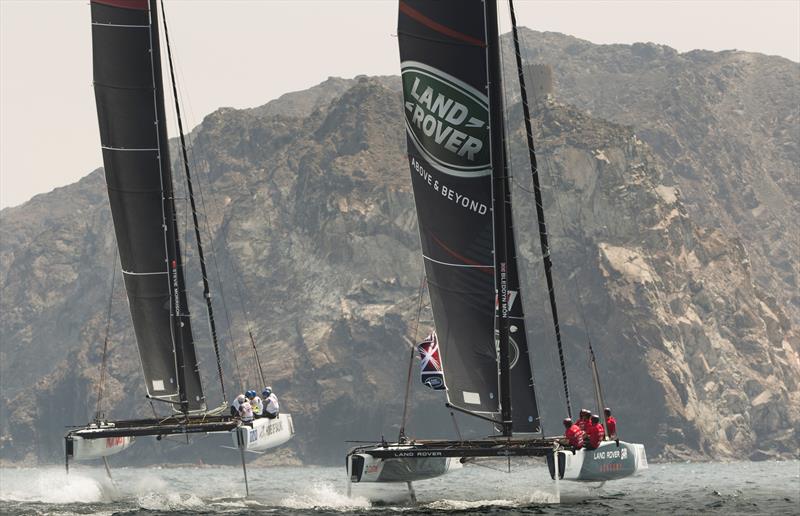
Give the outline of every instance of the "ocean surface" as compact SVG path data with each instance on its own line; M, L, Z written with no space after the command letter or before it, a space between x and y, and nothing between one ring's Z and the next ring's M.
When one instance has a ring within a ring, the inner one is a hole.
M560 496L542 464L516 465L511 474L501 471L505 463L471 465L440 478L416 483L417 505L410 504L404 485L356 484L351 497L346 496L345 468L303 467L248 468L252 496L246 499L241 468L229 467L115 468L111 482L101 467L78 465L67 476L63 467L17 468L0 468L0 514L188 514L231 515L257 513L286 515L305 514L460 514L698 514L751 515L758 514L800 514L800 461L772 462L651 464L650 469L635 477L607 483L602 487L560 482Z

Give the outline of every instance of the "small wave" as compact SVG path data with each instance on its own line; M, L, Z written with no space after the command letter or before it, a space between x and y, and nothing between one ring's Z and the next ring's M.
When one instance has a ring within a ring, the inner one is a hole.
M84 503L107 501L111 499L115 490L112 484L94 478L74 473L67 476L63 470L31 470L30 475L16 475L11 478L4 478L0 485L0 501L41 502L51 504Z
M521 504L519 501L502 499L494 500L475 500L473 501L444 499L424 504L425 508L430 510L451 511L456 511L473 510L486 507L513 507Z
M157 511L172 510L189 510L198 509L206 506L205 502L197 496L193 494L169 493L149 493L137 497L137 504L141 509Z
M532 504L557 504L562 502L559 495L553 492L541 491L534 491L529 495L527 499L527 503Z
M310 493L296 493L283 499L279 504L287 508L299 510L320 509L326 509L340 511L346 511L356 509L364 509L372 507L369 500L362 497L348 497L347 495L337 491L331 484L325 483L320 483L312 486Z

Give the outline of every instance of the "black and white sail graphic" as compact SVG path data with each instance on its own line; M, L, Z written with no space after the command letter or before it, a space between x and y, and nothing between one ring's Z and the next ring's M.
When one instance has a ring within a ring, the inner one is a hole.
M419 224L422 248L449 403L469 411L492 415L499 415L498 356L495 337L496 299L493 246L492 185L493 168L489 121L487 34L484 4L481 0L450 0L440 1L400 0L398 23L408 154ZM513 303L510 315L516 330L512 334L512 385L523 384L527 392L515 398L513 404L515 431L528 432L538 428L538 415L534 400L521 303ZM510 288L519 293L516 264L512 262Z
M184 408L192 411L206 410L190 323L176 220L164 109L156 4L145 0L91 0L94 84L106 180L121 264L148 395L177 403L185 398Z

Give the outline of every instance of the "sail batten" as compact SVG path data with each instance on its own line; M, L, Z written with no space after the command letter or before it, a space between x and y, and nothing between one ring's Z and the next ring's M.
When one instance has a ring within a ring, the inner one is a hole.
M174 205L164 110L155 6L143 0L93 0L91 4L92 24L94 87L108 195L126 291L148 396L173 402L184 411L203 411L206 407L199 375L190 321L186 313L188 308ZM148 30L130 30L142 26Z

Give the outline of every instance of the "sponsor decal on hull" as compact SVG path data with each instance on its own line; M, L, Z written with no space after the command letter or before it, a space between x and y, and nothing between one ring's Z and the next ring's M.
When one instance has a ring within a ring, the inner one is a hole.
M249 430L249 437L248 441L251 443L255 442L260 439L264 439L283 430L283 423L281 419L276 419L270 424Z
M123 437L109 437L107 438L106 439L106 448L111 448L119 446L123 446L125 443L125 438Z

